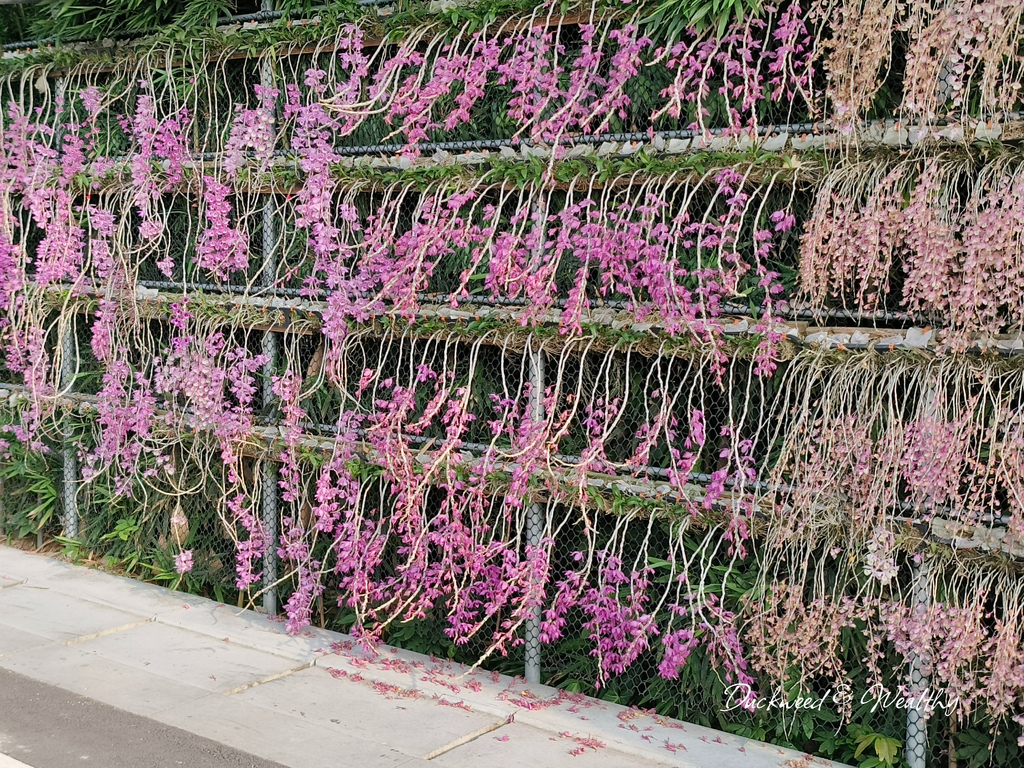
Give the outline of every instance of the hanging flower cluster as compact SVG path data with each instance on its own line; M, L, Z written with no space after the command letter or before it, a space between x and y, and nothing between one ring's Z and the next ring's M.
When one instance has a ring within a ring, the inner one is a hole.
M833 27L831 37L821 45L828 83L827 94L835 121L850 124L871 111L893 65L894 41L904 34L910 40L901 85L903 94L895 112L908 118L929 123L939 118L965 121L1016 109L1022 96L1022 59L1019 46L1023 8L1012 0L958 0L948 3L917 2L908 4L897 0L817 0L810 11L813 17Z
M846 306L868 311L898 306L936 318L955 332L949 341L961 345L975 334L995 335L1020 328L1024 320L1024 275L1019 257L1024 210L1024 186L1019 165L1000 159L968 175L963 158L939 157L881 168L875 163L847 166L827 180L818 193L814 211L803 231L801 249L801 273L803 286L811 300L819 306L838 299ZM952 194L961 185L971 185L965 197ZM903 284L900 291L895 290L894 278Z

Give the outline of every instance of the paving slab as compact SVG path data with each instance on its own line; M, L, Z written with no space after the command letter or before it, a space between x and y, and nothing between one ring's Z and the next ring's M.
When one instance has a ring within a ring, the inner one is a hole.
M179 609L186 605L205 605L208 601L200 597L170 590L164 587L106 573L96 569L73 565L42 555L4 547L0 567L0 587L5 577L23 582L30 586L43 587L129 612L136 612L151 615Z
M136 623L147 618L141 614L131 613L107 606L89 602L45 587L39 587L29 583L0 591L0 632L9 627L45 637L50 640L63 641Z
M123 610L151 615L180 608L185 605L204 605L210 601L204 598L123 577L94 568L64 562L41 554L3 547L3 556L0 560L0 589L4 584L4 578L30 586L41 587Z
M491 764L555 768L586 763L624 767L666 765L700 768L779 768L798 765L836 766L792 751L575 694L385 646L369 649L344 634L312 628L293 637L265 616L0 546L0 574L25 583L0 589L0 666L292 768L424 766L429 762L453 768Z
M349 638L333 643L331 653L322 655L315 664L340 676L360 675L364 684L386 685L415 691L425 698L435 698L479 712L504 717L512 716L517 724L528 725L551 734L571 733L573 738L596 739L606 745L607 754L635 758L647 765L685 765L697 768L791 768L795 766L839 766L824 759L810 759L801 753L730 734L542 685L531 685L522 680L479 670L446 660L431 658L383 645L370 651Z
M29 579L28 583L45 586L55 591L71 594L95 603L119 608L127 611L144 613L150 616L159 615L189 607L203 606L209 601L201 597L171 590L160 586L106 573L95 569L70 566L71 570L56 571Z
M296 661L312 661L319 651L327 649L332 641L325 633L308 630L294 636L287 634L283 620L272 620L265 615L208 600L202 600L199 604L178 606L178 609L160 614L156 617L156 622L219 639L228 638L239 645L287 657Z
M588 697L556 693L554 698L563 701L535 709L526 708L517 718L519 722L553 730L613 740L617 748L675 764L683 751L692 764L717 768L747 768L752 765L773 765L800 758L799 753L692 723L686 723L639 709L624 707ZM542 690L519 681L503 694L509 701L527 704ZM550 697L541 701L553 701Z
M650 768L652 763L648 760L607 748L601 741L570 732L559 734L514 722L491 733L486 734L458 748L432 759L431 763L439 768L478 768L482 766L514 766L518 768L550 768L554 766L575 766L579 768Z
M81 643L78 647L83 651L138 670L150 675L181 683L211 692L225 693L296 668L296 663L292 659L239 646L226 639L214 639L173 627L151 623L133 630L101 637Z
M175 707L153 715L154 720L200 735L205 738L297 768L395 768L402 766L429 768L430 763L405 754L379 743L362 739L347 733L344 728L327 729L316 723L290 717L283 717L276 713L227 696L212 694L182 707Z
M783 760L771 755L761 762L746 760L742 748L748 740L722 732L704 728L577 694L481 670L474 670L465 665L384 646L370 650L349 639L333 644L331 653L320 657L315 664L339 677L359 676L364 684L391 686L417 692L423 698L444 701L449 705L504 718L554 734L571 733L576 738L601 740L609 751L625 759L626 755L636 756L644 764L680 765L676 755L689 747L700 753L705 762L694 762L693 765L733 768L719 763L726 751L717 748L724 744L735 749L743 767L784 765L784 760L796 757L798 753L782 750ZM712 755L703 754L709 746L700 739L717 739ZM682 744L675 752L661 747L663 743Z
M55 642L40 635L0 624L0 658L32 648L48 645Z
M78 646L51 645L47 647L33 649L0 659L0 667L51 685L55 685L79 695L140 715L147 715L175 706L183 705L209 694L206 690L155 675L84 651Z
M368 740L376 740L388 747L411 756L424 757L472 733L504 724L503 718L440 704L437 700L403 689L333 676L324 669L311 668L282 679L238 693L232 698L278 713L320 724L330 730Z
M40 554L27 552L11 547L1 545L3 549L3 557L0 561L0 575L10 579L21 580L46 574L51 574L60 570L75 567L68 564Z

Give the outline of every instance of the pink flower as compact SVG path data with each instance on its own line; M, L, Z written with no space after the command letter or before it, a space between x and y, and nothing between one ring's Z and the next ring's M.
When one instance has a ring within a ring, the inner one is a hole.
M193 551L190 549L186 549L177 554L174 559L176 572L183 575L190 572L193 568Z

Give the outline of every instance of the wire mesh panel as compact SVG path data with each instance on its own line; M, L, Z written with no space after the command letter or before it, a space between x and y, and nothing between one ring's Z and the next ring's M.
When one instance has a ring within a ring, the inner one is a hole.
M900 124L869 148L843 119L873 111L923 70L904 38L891 49L899 65L870 87L812 51L858 51L854 8L815 38L799 3L727 27L653 41L632 8L562 18L529 8L482 24L460 15L401 23L333 24L320 36L265 29L236 39L155 40L54 71L32 65L0 84L7 108L0 125L0 378L1 530L10 537L54 534L67 556L246 607L279 611L290 632L312 623L473 664L848 762L873 753L876 766L932 760L968 765L1019 763L1020 651L1021 371L1012 337L1022 318L1014 266L1021 195L1015 150L903 142ZM995 101L944 64L938 113ZM889 699L929 685L960 702L911 719ZM805 124L823 109L837 119L826 141ZM905 108L920 111L924 91L912 82Z

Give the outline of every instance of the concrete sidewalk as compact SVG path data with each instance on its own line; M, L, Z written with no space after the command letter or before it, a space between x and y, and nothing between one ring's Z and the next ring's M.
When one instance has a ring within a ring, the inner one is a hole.
M293 638L266 616L0 545L0 667L270 761L297 768L422 766L468 768L476 766L634 768L664 764L700 768L806 768L835 764L765 744L484 671L468 673L466 667L384 646L367 653L343 634L313 629Z

